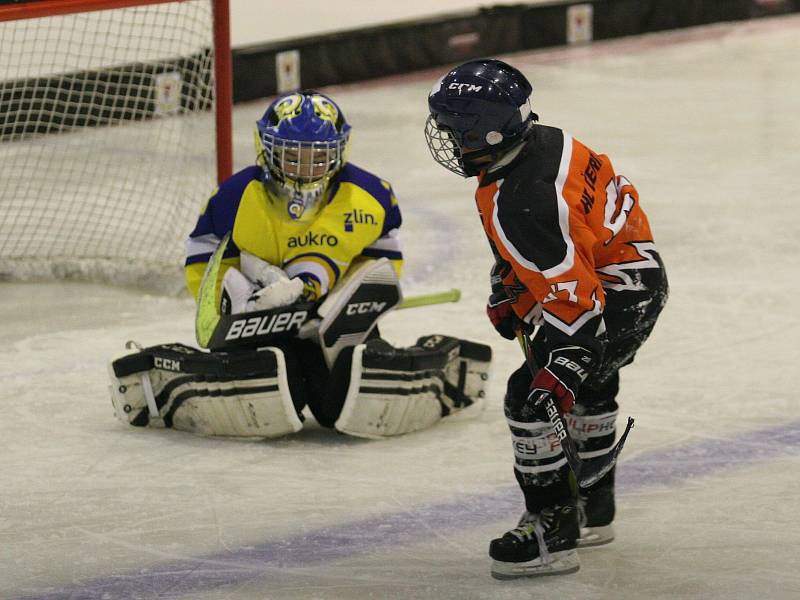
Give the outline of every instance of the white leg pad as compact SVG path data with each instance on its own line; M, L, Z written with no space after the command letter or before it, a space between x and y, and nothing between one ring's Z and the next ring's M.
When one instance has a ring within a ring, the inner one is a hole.
M366 344L360 344L354 349L348 390L341 414L335 424L336 430L359 437L378 438L399 435L428 428L443 418L453 415L476 415L482 411L491 360L491 349L487 346L445 336L434 335L421 338L411 348L395 348L382 340L371 340Z
M183 357L174 351L177 345L147 349L131 357L146 365L149 357L154 357L152 368L130 372L130 367L116 360L109 367L111 398L117 417L133 425L156 427L169 427L201 435L258 438L275 438L298 431L303 427L293 405L289 390L283 353L278 348L261 348L256 354L262 362L272 367L261 376L257 373L244 373L235 377L214 375L223 372L225 368L213 368L214 354L195 352L187 347ZM154 405L158 412L153 414Z
M457 360L450 360L444 371L445 381L450 385L446 385L444 400L450 410L451 418L472 418L482 413L485 407L485 399L491 373L491 358L471 358L464 354L464 343L462 339L461 354ZM467 402L460 402L455 396L461 396ZM470 346L477 347L477 343Z
M353 436L369 438L383 438L412 432L430 427L442 418L442 408L435 391L442 388L441 380L430 376L415 377L412 373L406 381L397 380L397 373L379 370L369 370L367 381L362 380L362 356L366 346L362 344L354 349L350 384L342 412L334 425L337 430ZM381 377L389 377L386 381Z

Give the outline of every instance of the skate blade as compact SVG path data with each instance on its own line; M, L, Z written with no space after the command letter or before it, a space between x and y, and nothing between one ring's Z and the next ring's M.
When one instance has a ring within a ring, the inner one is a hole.
M589 527L582 527L580 530L580 536L577 542L579 548L589 548L607 544L613 541L615 537L615 533L612 524L607 526Z
M580 565L577 552L573 549L551 554L551 561L544 565L539 558L532 561L516 563L493 560L491 568L491 576L496 579L501 580L514 579L522 577L533 577L568 574L578 572Z

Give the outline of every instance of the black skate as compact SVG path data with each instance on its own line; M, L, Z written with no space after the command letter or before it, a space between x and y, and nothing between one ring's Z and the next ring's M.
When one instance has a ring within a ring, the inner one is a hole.
M491 576L497 579L504 579L573 573L579 569L579 561L576 549L579 530L577 507L571 503L545 508L539 514L524 513L517 527L491 542L489 553L492 559Z
M580 536L578 540L578 547L583 548L597 546L609 543L614 540L615 534L612 524L615 514L614 476L612 471L596 484L580 492L578 500L578 509L580 521Z

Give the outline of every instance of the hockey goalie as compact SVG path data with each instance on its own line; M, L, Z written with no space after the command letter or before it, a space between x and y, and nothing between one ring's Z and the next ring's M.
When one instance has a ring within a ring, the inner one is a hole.
M224 181L205 206L186 244L185 282L197 301L196 331L199 348L175 343L143 348L114 360L109 367L112 401L117 417L135 426L166 427L212 436L275 438L301 430L306 407L321 426L359 437L380 438L421 430L462 411L473 412L481 407L491 362L491 349L486 345L441 335L424 335L412 347L396 348L380 337L376 323L402 303L398 279L403 259L398 234L402 219L391 185L345 160L351 127L331 98L310 90L276 98L256 125L257 162Z

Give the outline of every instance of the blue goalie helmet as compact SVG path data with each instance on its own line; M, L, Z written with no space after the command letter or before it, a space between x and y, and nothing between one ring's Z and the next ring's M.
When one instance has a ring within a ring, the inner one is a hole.
M351 128L338 106L329 97L312 90L306 90L280 97L272 102L261 119L257 121L257 162L264 170L264 181L270 193L286 203L287 216L295 220L314 214L320 205L331 178L346 162L345 156Z
M531 111L530 98L533 87L520 71L504 62L492 59L482 59L465 63L451 70L434 85L428 98L430 114L425 125L426 140L433 158L447 169L465 177L473 176L489 168L528 137L538 116Z

